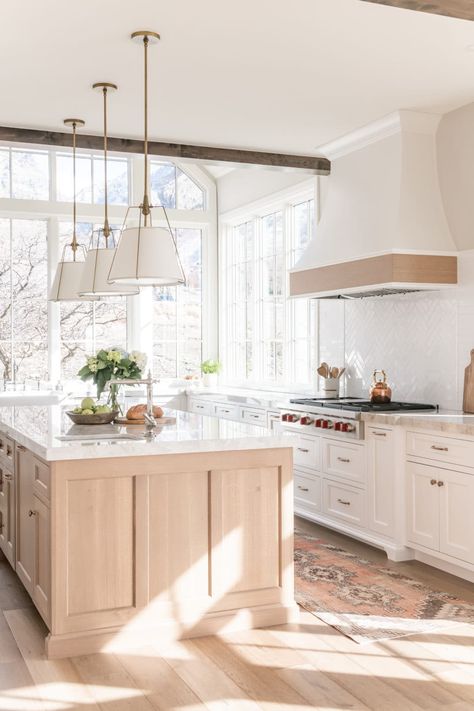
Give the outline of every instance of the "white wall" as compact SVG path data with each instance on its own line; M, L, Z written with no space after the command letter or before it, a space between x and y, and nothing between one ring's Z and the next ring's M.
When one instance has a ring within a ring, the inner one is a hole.
M245 168L233 170L217 180L218 213L222 214L272 194L301 182L308 178L308 174L301 171L265 170L254 166L250 166Z
M446 409L462 409L462 397L464 370L470 360L470 351L474 346L474 250L460 255L460 286L444 291L369 298L341 302L341 301L320 300L320 359L339 366L344 362L347 368L346 395L367 397L372 373L375 368L386 370L389 381L393 387L393 400L435 403Z

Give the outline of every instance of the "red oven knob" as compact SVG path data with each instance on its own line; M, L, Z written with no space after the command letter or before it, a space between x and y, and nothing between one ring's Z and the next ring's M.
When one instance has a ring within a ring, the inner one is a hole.
M288 421L288 415L287 413L283 413L281 416L281 420L284 421Z
M321 427L322 425L322 419L316 419L315 422L315 427Z
M344 426L342 422L336 422L334 425L334 430L337 431L342 431Z
M300 419L300 423L303 425L310 425L313 421L311 417L307 416L302 416Z
M324 429L328 429L329 421L327 420L322 420L321 423L321 427Z
M349 431L348 429L349 425L348 423L341 423L341 431L345 432Z

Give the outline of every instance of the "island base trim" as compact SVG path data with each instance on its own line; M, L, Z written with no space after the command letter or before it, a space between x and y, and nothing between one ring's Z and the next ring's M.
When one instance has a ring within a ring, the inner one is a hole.
M177 640L264 627L268 627L297 622L299 618L299 607L295 602L287 605L277 604L267 605L209 614L189 628L183 630L181 625L172 621L165 621L148 630L127 629L121 626L60 635L49 634L46 639L46 655L48 659L64 658L86 654L105 652L110 653L119 653L148 644L157 643L161 644Z

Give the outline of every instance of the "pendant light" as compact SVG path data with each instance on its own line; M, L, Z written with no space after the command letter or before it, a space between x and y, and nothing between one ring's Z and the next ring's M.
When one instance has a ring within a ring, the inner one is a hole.
M135 31L131 36L132 40L143 42L144 52L144 194L142 204L128 209L139 209L139 226L124 229L114 256L109 274L109 282L149 286L164 286L184 284L185 279L175 240L165 208L151 205L149 199L148 136L148 46L161 38L155 31ZM166 226L152 226L152 211L160 210Z
M50 292L49 301L89 301L95 299L92 297L81 297L79 293L79 285L81 278L84 265L84 261L77 261L77 253L80 248L85 255L85 248L77 243L76 226L76 127L83 127L86 123L80 119L71 118L63 120L65 125L72 128L73 134L73 229L72 242L63 248L62 257L58 264L54 280ZM66 253L69 248L72 252L72 261L66 260Z
M92 88L101 92L103 96L103 120L104 142L104 222L103 227L92 232L91 239L85 262L79 287L80 294L84 296L134 295L139 293L139 288L135 286L128 286L121 284L108 283L108 276L116 249L114 231L110 228L108 215L107 153L108 149L107 136L107 100L108 92L118 90L115 84L104 82L94 83Z

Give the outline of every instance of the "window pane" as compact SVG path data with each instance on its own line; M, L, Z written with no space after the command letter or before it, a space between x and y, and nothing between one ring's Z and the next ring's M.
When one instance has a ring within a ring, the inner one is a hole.
M108 204L127 205L129 200L128 179L128 160L120 159L109 158L107 167L108 171ZM104 158L94 158L94 203L104 203Z
M184 173L178 168L176 172L177 178L177 207L180 209L204 209L204 193L200 187Z
M1 149L0 152L0 198L6 198L10 197L10 179L9 156L9 150L5 150Z
M56 189L56 197L58 201L72 202L74 197L73 192L73 161L71 155L58 155L56 159L57 182ZM90 156L76 155L76 202L92 203L92 183L91 160Z
M0 340L10 339L11 335L11 249L10 220L6 219L0 219ZM5 359L0 355L0 361L5 368Z
M150 166L150 177L151 199L153 205L160 205L169 208L176 208L176 170L174 165L169 163L160 163L151 161Z
M93 228L93 224L86 222L78 222L76 225L76 236L78 244L82 245L86 250L89 246L91 233ZM65 246L70 244L72 240L73 228L73 223L69 221L59 222L59 236L60 256ZM66 250L66 260L70 260L71 256L70 250ZM82 253L79 258L83 258Z
M94 335L95 339L94 352L102 347L106 348L116 346L126 349L126 300L123 296L113 300L109 297L106 300L93 304L94 311L95 329Z
M169 378L176 377L177 373L177 365L176 361L177 351L177 347L176 343L157 342L154 346L153 361L153 371L156 377L165 377Z
M49 199L49 158L47 153L22 151L13 149L11 154L12 166L12 198L47 200Z

